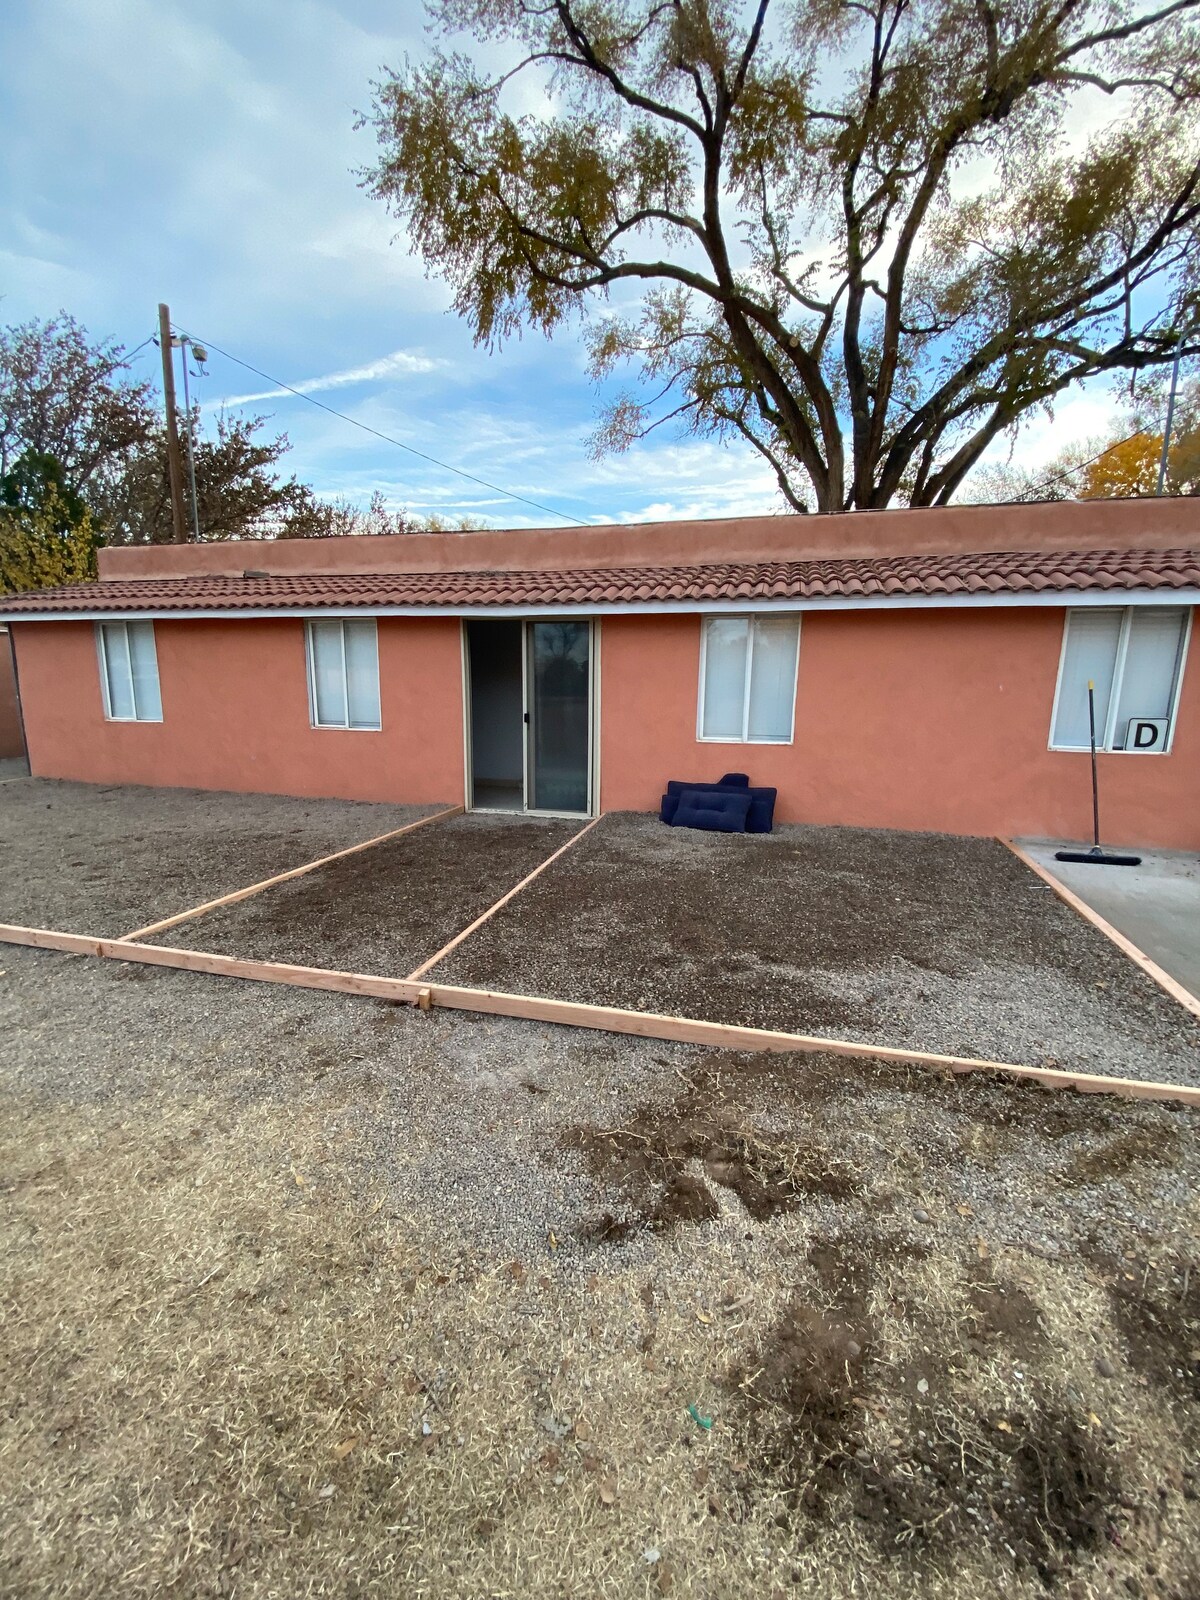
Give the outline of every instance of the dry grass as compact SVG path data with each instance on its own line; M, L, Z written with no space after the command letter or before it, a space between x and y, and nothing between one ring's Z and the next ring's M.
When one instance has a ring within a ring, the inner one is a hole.
M569 1246L469 1274L449 1218L397 1214L388 1195L354 1192L320 1113L166 1098L117 1111L10 1100L0 1117L2 1381L0 1589L13 1596L656 1596L1014 1596L1195 1595L1200 1524L1190 1472L1198 1413L1194 1377L1150 1371L1113 1330L1108 1267L973 1244L974 1219L927 1246L879 1223L881 1189L841 1193L841 1226L818 1237L798 1207L753 1225L732 1188L716 1184L722 1227L671 1220L646 1264L600 1248L582 1263ZM1179 1292L1167 1251L1117 1267L1131 1302ZM828 1114L816 1104L802 1149L806 1183L818 1161ZM1113 1380L1096 1378L1097 1336L1116 1364ZM906 1167L900 1147L880 1181L890 1185Z

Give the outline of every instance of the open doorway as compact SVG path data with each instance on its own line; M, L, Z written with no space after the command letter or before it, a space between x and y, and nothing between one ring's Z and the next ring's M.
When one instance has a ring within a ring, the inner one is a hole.
M469 620L467 630L470 695L470 796L473 810L524 810L524 710L522 625L518 620Z
M589 815L592 809L593 713L593 637L590 619L555 620L470 620L465 624L468 700L468 804L475 810L529 811Z

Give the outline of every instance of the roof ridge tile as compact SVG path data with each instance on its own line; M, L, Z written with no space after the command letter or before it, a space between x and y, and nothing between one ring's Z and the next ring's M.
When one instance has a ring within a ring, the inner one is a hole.
M435 609L453 606L597 604L817 599L1043 593L1063 591L1200 588L1200 549L1180 547L1163 550L1005 551L811 558L531 571L374 573L289 573L247 578L231 574L104 580L84 585L64 586L10 597L0 608L8 615L65 615L111 611L271 610L297 606L408 606Z

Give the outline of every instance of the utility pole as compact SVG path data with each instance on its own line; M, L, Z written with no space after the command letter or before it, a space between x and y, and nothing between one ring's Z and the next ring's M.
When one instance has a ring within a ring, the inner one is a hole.
M183 473L176 407L174 375L169 309L166 304L160 303L158 308L159 316L159 340L163 369L163 382L166 417L168 464L174 543L187 543L187 534L183 487Z

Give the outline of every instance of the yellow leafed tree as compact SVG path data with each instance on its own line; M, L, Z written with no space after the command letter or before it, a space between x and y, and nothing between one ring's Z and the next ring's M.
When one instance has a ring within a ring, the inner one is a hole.
M51 485L41 506L0 506L0 593L13 593L91 580L96 576L96 539L90 515L86 510L73 521L63 505L58 490Z
M1092 499L1146 496L1155 494L1163 436L1140 433L1110 447L1088 467L1081 498Z

